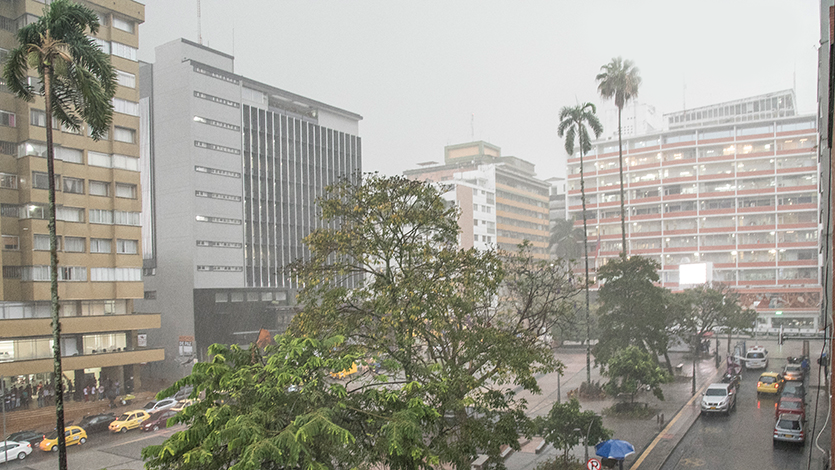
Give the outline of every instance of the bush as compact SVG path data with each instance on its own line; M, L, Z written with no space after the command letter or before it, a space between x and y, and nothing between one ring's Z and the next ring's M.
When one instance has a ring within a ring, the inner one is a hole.
M585 470L586 468L585 464L578 459L570 457L568 461L565 461L561 458L555 458L539 463L535 468L535 470Z
M617 418L632 419L648 419L656 416L659 410L653 407L649 407L647 403L641 403L619 402L610 407L605 408L602 412L603 415Z

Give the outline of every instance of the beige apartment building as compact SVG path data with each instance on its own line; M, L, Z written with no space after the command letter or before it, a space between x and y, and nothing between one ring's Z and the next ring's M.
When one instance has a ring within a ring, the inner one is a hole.
M138 27L144 20L144 4L128 0L93 0L79 2L98 12L102 27L94 39L110 57L117 71L118 88L113 103L115 109L112 126L106 138L94 142L86 127L78 134L53 123L55 142L56 195L59 243L59 294L61 309L63 367L66 379L80 385L95 379L119 381L129 387L138 387L140 364L164 360L163 350L145 348L145 337L136 332L160 327L160 314L134 314L134 300L143 298L141 238L140 148L139 144ZM50 310L47 167L44 101L40 98L29 104L16 98L0 85L0 233L2 237L2 282L0 286L0 374L6 387L51 381L52 349ZM36 20L42 13L45 3L33 0L9 0L0 3L0 59L17 45L15 34L17 29Z

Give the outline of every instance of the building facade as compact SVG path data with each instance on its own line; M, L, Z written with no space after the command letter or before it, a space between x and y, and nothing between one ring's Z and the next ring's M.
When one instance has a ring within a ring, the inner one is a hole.
M214 343L247 344L256 339L261 328L275 334L284 331L293 315L296 285L287 264L310 256L301 240L312 230L323 226L314 201L327 185L342 177L357 177L361 167L361 141L357 131L362 116L237 75L232 56L180 38L156 48L154 64L141 64L143 121L149 132L143 135L143 152L147 152L145 199L151 209L143 221L145 238L145 291L140 310L162 312L162 328L158 334L149 334L149 343L164 349L173 360L150 367L154 377L177 378L189 372L192 361L206 359L207 347Z
M821 299L819 245L819 204L816 117L796 115L793 91L783 91L665 115L667 130L623 139L628 254L646 256L661 264L661 283L674 290L688 287L679 283L679 267L707 262L714 281L730 285L741 293L744 306L758 310L758 330L817 332L821 324ZM593 267L598 268L621 252L620 195L617 141L595 141L593 150L584 158L589 234ZM583 226L578 154L568 160L569 211L578 227Z
M453 188L444 196L460 207L461 248L481 248L496 247L505 251L515 252L524 240L530 241L534 256L545 260L548 255L550 184L536 178L533 163L511 156L502 156L500 147L480 141L445 147L445 159L443 164L432 162L425 163L418 169L405 171L404 175L412 179L446 184Z
M140 364L164 360L163 350L145 347L138 330L155 331L160 325L160 314L135 314L133 301L143 297L140 215L143 209L140 197L139 102L137 49L139 24L144 21L144 5L130 0L103 1L93 0L79 2L97 11L102 26L94 39L111 57L118 80L112 126L106 137L96 142L89 137L86 125L79 134L54 125L57 220L59 243L59 289L64 379L73 381L78 389L94 380L119 381L129 387L138 385ZM2 288L0 295L0 371L6 387L47 384L53 371L50 307L48 212L48 187L44 101L39 97L30 104L17 99L0 86L0 232L2 236ZM0 56L16 46L15 30L42 15L43 1L17 0L0 3ZM38 80L30 70L33 83Z

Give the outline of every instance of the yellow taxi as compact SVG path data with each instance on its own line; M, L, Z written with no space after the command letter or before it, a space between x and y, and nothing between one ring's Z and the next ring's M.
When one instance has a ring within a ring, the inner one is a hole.
M777 394L781 391L784 381L783 377L779 373L771 372L763 372L759 378L757 384L757 394L762 393Z
M87 434L85 430L78 426L67 426L64 433L66 446L77 445L84 444L87 440ZM58 452L58 435L56 430L44 436L38 447L44 451L49 451Z
M113 433L120 432L124 433L132 429L138 429L142 423L150 417L149 413L141 409L124 413L118 418L110 424L108 429Z

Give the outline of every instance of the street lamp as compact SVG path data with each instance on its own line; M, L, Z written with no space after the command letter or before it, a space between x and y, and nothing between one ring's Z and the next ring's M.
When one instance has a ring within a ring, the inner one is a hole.
M590 421L587 431L584 437L584 453L585 457L583 461L588 462L589 458L588 447L588 442L590 433L590 429L597 416L595 415ZM582 432L582 429L578 428L574 428L572 432Z

